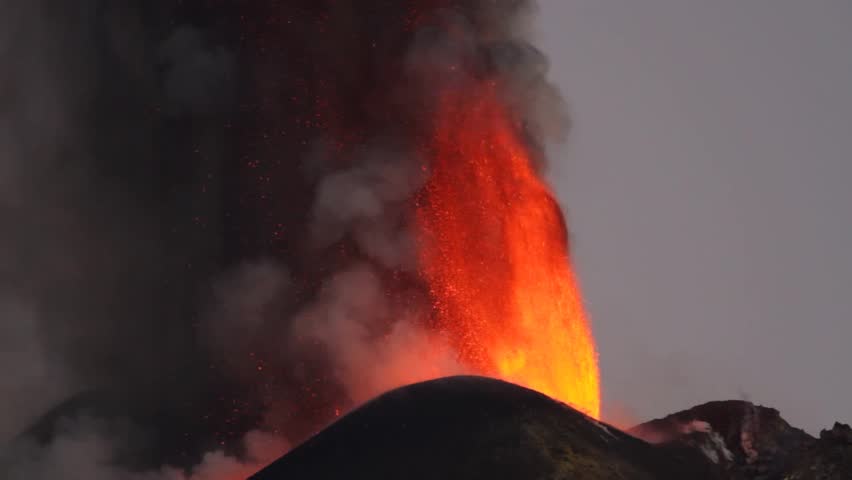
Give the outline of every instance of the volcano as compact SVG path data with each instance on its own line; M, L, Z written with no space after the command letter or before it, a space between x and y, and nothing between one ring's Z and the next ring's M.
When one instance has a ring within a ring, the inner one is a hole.
M852 428L838 424L822 433L818 440L787 423L776 410L742 401L712 402L639 425L627 433L535 391L503 381L483 377L461 376L428 381L393 390L362 406L257 473L249 480L324 479L348 478L361 479L579 479L584 480L649 479L742 480L825 479L836 480L852 478Z
M12 187L0 210L5 225L0 266L0 315L13 329L0 328L10 383L0 390L11 399L0 424L0 480L85 479L236 480L285 453L253 478L494 479L700 479L849 478L849 429L839 424L817 439L786 424L778 413L741 402L715 402L623 432L600 421L601 382L593 323L586 312L569 242L570 223L547 183L548 147L565 139L570 121L557 87L548 79L548 59L534 44L535 0L269 0L65 1L25 2L0 21L13 64L4 98L1 183ZM255 436L269 436L271 451L253 448Z
M536 391L493 378L458 375L414 384L387 392L346 415L253 475L249 480L332 479L521 479L642 480L646 479L747 480L849 480L852 476L852 427L837 423L816 438L788 423L777 410L743 401L713 401L622 431ZM121 397L86 394L53 409L19 437L16 443L0 451L0 472L26 451L26 445L48 443L81 416L115 428L127 424L115 420L134 417L136 424L154 425L178 421L173 427L201 432L204 426L186 424L156 412L130 412ZM186 445L167 443L168 437L150 438L149 448L116 451L110 464L143 472L163 462L188 465ZM211 470L203 479L237 480L242 476ZM166 480L187 478L173 475Z
M700 454L683 447L655 447L537 392L502 381L483 377L461 376L423 382L388 392L346 416L251 478L256 480L364 478L379 479L539 479L552 478L597 479L623 478L640 479L712 479L713 467Z

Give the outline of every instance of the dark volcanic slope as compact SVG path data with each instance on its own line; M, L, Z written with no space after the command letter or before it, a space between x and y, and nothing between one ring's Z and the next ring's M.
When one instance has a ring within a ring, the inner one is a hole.
M726 471L728 478L749 478L764 476L768 478L782 478L782 474L789 469L794 459L794 454L812 441L811 437L801 430L790 426L775 409L759 406L743 401L714 401L643 424L631 430L634 434L649 441L690 446L702 452Z
M329 479L349 478L392 479L524 479L709 479L714 477L710 466L702 456L694 451L658 448L596 421L539 393L506 382L478 377L451 377L412 385L395 390L381 396L341 419L322 432L255 475L252 480Z
M631 433L660 445L687 447L702 453L720 468L723 478L732 480L852 480L852 429L847 425L837 424L830 430L823 430L818 440L786 422L777 410L742 401L713 401L631 428Z

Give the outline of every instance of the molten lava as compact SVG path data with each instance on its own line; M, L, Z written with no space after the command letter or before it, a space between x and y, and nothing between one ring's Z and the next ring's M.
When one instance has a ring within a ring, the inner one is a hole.
M420 268L434 301L437 326L460 354L460 360L478 373L495 376L541 392L565 402L597 419L600 411L599 375L596 350L567 252L566 232L561 210L533 166L529 150L521 136L521 129L499 98L495 84L484 84L443 93L436 112L434 134L426 148L430 176L418 202L417 215L420 232L419 253Z

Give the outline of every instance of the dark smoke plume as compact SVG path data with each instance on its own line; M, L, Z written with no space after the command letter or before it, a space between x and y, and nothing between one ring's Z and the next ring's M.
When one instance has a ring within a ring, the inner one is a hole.
M186 1L6 0L0 7L0 204L0 369L0 446L0 476L7 478L214 478L247 473L364 400L403 383L465 371L438 332L429 329L430 300L417 275L410 211L416 194L427 177L418 148L430 130L430 112L439 89L476 78L499 77L507 105L516 112L533 147L561 137L567 124L559 95L546 79L546 58L527 41L532 2L515 0Z

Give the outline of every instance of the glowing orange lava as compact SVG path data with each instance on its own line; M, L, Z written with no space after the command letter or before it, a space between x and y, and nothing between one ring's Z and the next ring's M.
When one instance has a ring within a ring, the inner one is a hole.
M418 203L417 214L420 229L419 256L421 272L434 299L437 325L459 352L461 360L478 373L494 376L531 388L565 402L597 419L600 412L599 375L595 345L569 260L564 222L560 209L532 164L530 153L511 114L501 102L493 84L487 83L471 88L443 93L437 112L434 135L427 147L430 176Z

